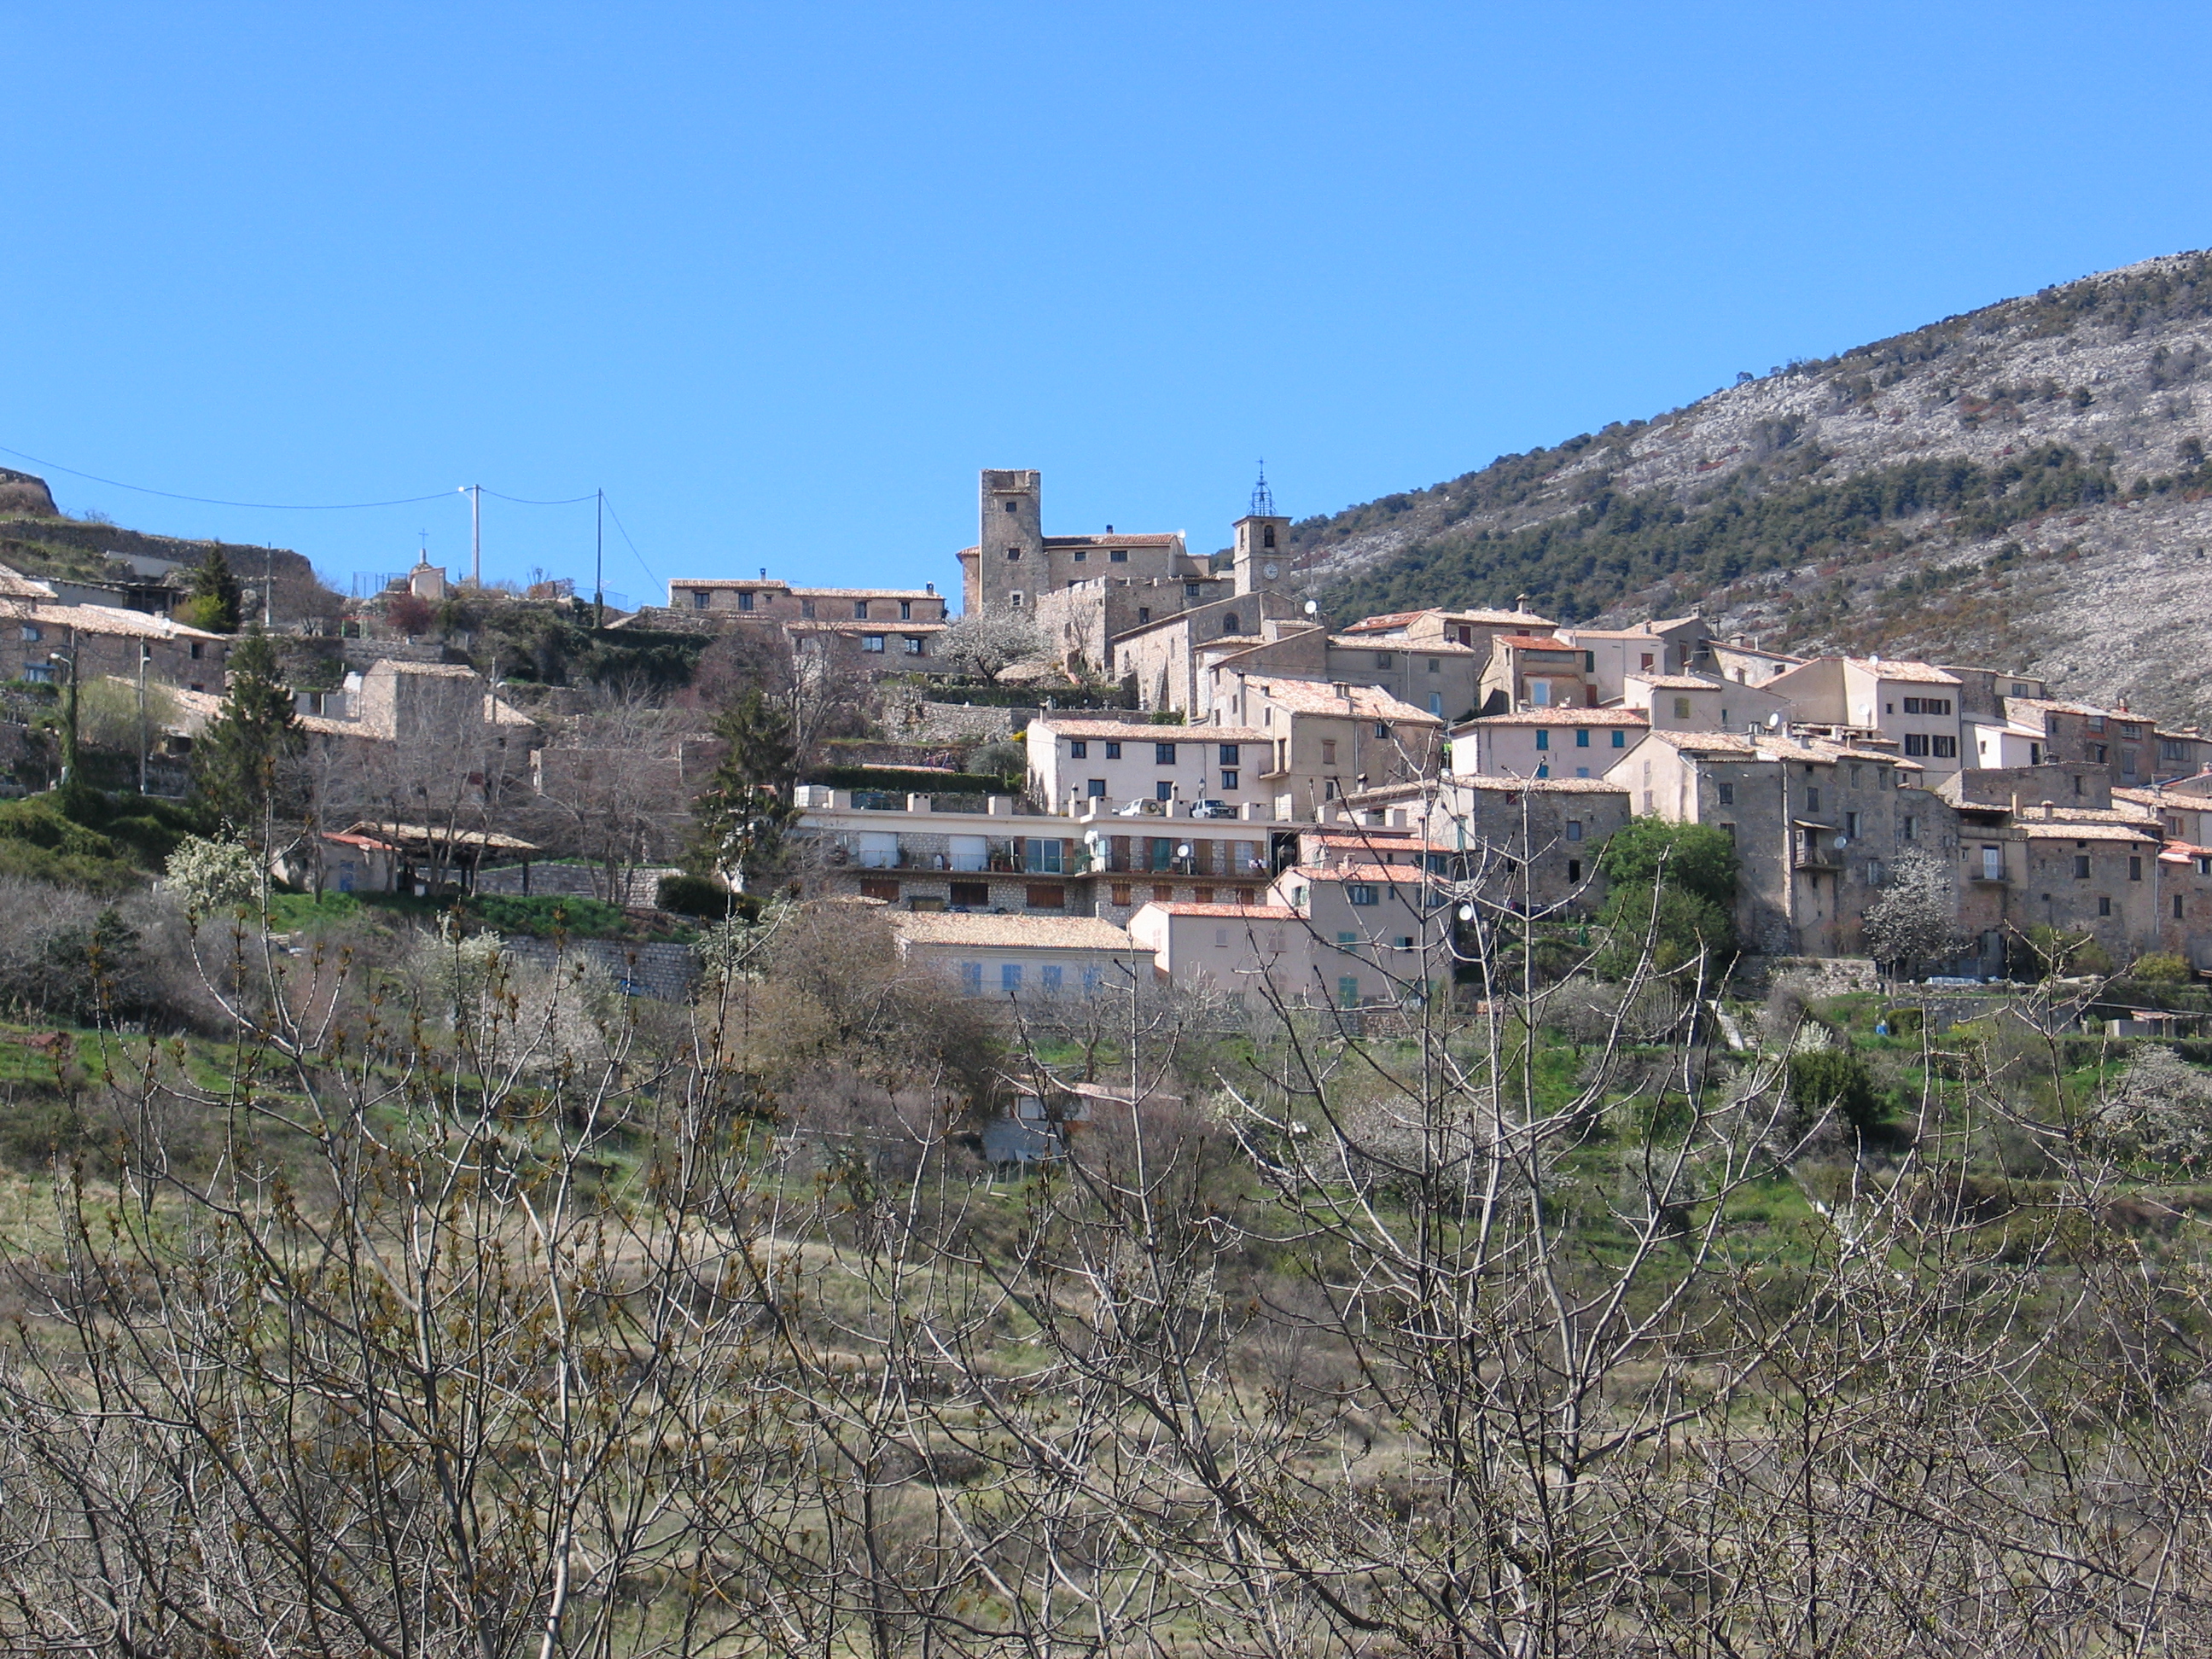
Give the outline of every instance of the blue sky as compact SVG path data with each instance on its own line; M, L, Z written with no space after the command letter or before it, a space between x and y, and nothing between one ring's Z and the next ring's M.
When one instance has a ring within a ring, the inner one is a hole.
M610 526L607 586L644 600L669 576L757 569L802 582L953 581L981 466L1042 467L1049 532L1188 528L1197 548L1221 546L1264 455L1281 510L1302 516L1453 476L1506 453L1688 402L1730 380L2102 268L2212 241L2196 131L2212 14L2171 4L1170 5L86 5L0 1L7 255L0 260L0 446L112 479L195 495L278 503L440 497L374 512L277 513L170 501L48 471L62 505L149 530L296 546L334 577L404 568L424 528L434 560L466 560L465 483L541 499L604 489L642 559ZM486 502L486 574L591 574L591 511Z

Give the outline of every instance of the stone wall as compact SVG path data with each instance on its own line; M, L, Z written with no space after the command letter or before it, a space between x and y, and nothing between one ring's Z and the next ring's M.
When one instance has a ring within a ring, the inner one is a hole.
M553 939L532 936L506 936L501 942L506 951L516 959L543 968L555 967L564 952L571 958L580 956L599 963L629 993L671 1001L687 999L698 972L696 952L690 946L670 943L638 944L597 939L569 940L559 945Z

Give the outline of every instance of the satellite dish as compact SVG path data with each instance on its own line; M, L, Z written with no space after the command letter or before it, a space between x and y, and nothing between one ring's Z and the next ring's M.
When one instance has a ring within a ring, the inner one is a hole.
M1462 922L1473 921L1475 915L1474 907L1471 904L1462 904L1457 910L1458 919Z
M1310 599L1304 603L1304 610L1306 615L1310 617L1316 615L1318 611L1318 605L1316 601Z
M1839 833L1834 836L1832 842L1833 848L1838 850L1844 848L1849 843L1849 837L1845 835Z
M1769 730L1778 730L1782 724L1782 717L1779 711L1770 712L1765 723Z

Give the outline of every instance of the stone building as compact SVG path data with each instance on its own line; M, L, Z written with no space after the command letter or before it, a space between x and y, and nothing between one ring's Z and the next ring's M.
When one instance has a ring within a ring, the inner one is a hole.
M72 657L80 684L105 675L136 680L143 660L148 679L173 688L221 694L226 684L225 663L234 639L182 624L166 616L117 607L56 604L24 594L0 597L0 678L59 684L68 681Z

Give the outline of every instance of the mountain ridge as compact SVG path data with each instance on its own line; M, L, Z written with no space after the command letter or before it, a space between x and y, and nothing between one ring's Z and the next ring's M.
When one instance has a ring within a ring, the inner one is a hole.
M2212 659L2185 618L2212 603L2212 472L2203 459L2212 435L2212 254L2166 255L1955 315L1905 333L1726 387L1687 406L1511 457L1425 490L1402 492L1292 526L1291 552L1306 587L1338 617L1434 605L1528 603L1565 621L1601 624L1698 607L1722 634L1750 634L1778 648L1929 655L2039 672L2064 695L2136 705L2164 718L2202 717L2212 706Z

